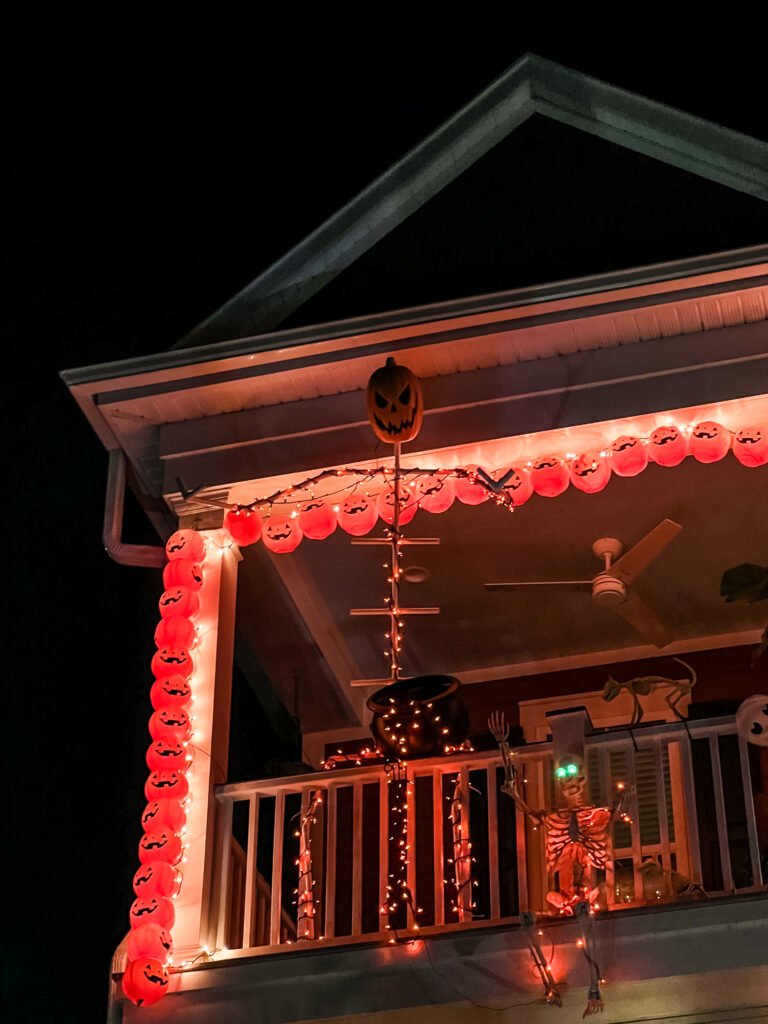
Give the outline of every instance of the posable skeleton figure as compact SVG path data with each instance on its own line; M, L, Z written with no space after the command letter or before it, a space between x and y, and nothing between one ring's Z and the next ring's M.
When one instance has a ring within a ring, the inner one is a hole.
M601 1011L603 1007L599 988L600 974L592 949L591 916L598 908L597 899L599 892L597 872L605 868L608 852L608 828L617 816L626 821L630 820L626 810L629 795L625 786L619 782L613 807L596 807L588 804L586 798L586 774L583 762L579 757L569 754L562 755L555 763L556 790L561 806L550 812L533 810L526 802L517 782L517 777L507 742L509 727L502 713L494 712L488 720L489 728L500 747L505 774L502 792L512 797L516 804L536 827L542 827L546 833L546 859L548 872L557 878L558 888L547 893L546 900L559 915L577 915L582 933L580 945L588 962L590 978L589 1002L584 1016Z

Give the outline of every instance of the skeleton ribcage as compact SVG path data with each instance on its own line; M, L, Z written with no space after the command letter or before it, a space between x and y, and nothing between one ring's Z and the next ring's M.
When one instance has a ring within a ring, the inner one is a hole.
M611 810L607 808L586 807L575 811L563 810L551 813L545 817L544 822L547 829L547 866L550 871L556 871L561 857L568 846L574 845L573 855L576 860L597 869L605 868L607 852L606 830L611 818Z

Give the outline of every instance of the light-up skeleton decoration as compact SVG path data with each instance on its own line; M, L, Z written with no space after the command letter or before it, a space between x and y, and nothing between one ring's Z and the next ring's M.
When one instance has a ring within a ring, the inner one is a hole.
M517 776L508 744L509 727L503 714L494 711L488 720L489 728L500 748L505 775L501 790L512 798L528 819L546 831L546 862L550 877L556 876L558 888L547 892L546 900L558 915L576 916L582 936L577 944L582 950L588 963L590 983L587 1006L584 1016L603 1011L600 989L600 971L594 953L591 917L599 907L597 900L599 889L597 872L605 869L608 853L608 828L617 816L629 822L626 810L628 792L622 783L617 784L617 796L613 807L595 807L586 803L586 775L583 761L575 755L566 754L558 758L555 764L556 792L563 805L552 811L535 811L527 804L518 786Z
M311 829L317 822L316 813L323 802L321 790L315 790L307 795L304 806L300 812L301 818L298 834L299 842L299 855L297 863L299 874L297 893L297 939L315 939L315 902L311 847Z

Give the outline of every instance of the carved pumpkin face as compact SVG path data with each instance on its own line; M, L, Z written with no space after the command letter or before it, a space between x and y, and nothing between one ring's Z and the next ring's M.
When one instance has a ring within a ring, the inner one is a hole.
M196 615L199 609L199 599L197 593L188 587L175 586L164 591L159 602L160 615L165 619L180 616L192 618Z
M133 879L133 889L137 896L151 897L151 896L171 898L179 892L180 876L176 868L164 861L153 861L138 868ZM148 950L138 951L136 955L150 955Z
M177 587L186 587L193 590L198 590L202 587L203 577L201 566L192 560L185 558L177 558L168 562L163 572L163 584L166 589Z
M583 761L577 756L567 754L559 758L555 766L555 777L562 799L567 807L572 808L583 806L586 801L586 773Z
M511 500L514 507L519 507L529 500L533 493L533 485L530 471L524 467L513 468L507 467L500 467L491 474L493 479L503 483L502 487L503 491Z
M768 747L768 695L758 694L745 699L738 708L736 715L736 725L738 733L748 742L759 746Z
M266 521L262 536L263 543L270 550L276 553L288 553L294 551L300 544L303 534L298 522L298 518L294 518L289 515L281 515L272 517Z
M611 469L618 475L624 477L632 477L637 475L646 468L648 460L647 448L638 437L628 435L624 435L614 440L610 447L611 459Z
M651 434L649 439L648 450L651 459L660 466L671 467L679 465L687 455L688 449L688 436L674 425L663 425L655 429Z
M567 489L570 479L568 468L562 459L556 456L544 456L535 460L531 469L531 482L536 493L546 497L555 497L561 494Z
M298 521L303 534L311 540L324 540L335 531L338 523L337 514L332 505L320 499L313 499L300 505Z
M161 769L151 773L145 785L145 796L149 801L170 798L182 800L188 796L188 780L183 772L176 770Z
M170 930L175 922L175 913L173 904L171 900L161 897L150 896L150 897L139 896L133 902L129 911L129 921L132 929L147 924L155 924Z
M399 505L399 526L405 525L413 519L418 508L418 502L408 487L402 487L400 492ZM389 525L394 524L394 513L395 497L393 488L389 487L381 492L377 500L377 510L380 517Z
M165 707L180 707L188 705L192 698L192 692L189 682L181 676L167 676L156 680L150 691L150 698L154 709L158 710Z
M149 1006L158 1001L166 993L169 982L168 968L156 958L146 957L141 957L129 963L123 976L122 983L123 992L128 999L137 1006Z
M696 460L703 463L709 463L721 460L727 453L730 446L730 433L721 425L712 421L705 421L695 426L691 434L689 445L690 450Z
M129 960L136 960L142 957L152 957L163 963L169 963L173 950L171 933L158 924L144 924L132 929L126 944L126 953ZM173 871L169 865L163 865ZM150 870L150 865L146 869L141 870Z
M187 529L176 531L169 539L166 545L166 553L169 559L186 558L201 564L205 559L206 550L204 539L197 531Z
M149 725L149 731L154 739L169 738L183 742L189 739L192 728L191 721L183 707L163 707L154 712L150 718Z
M585 453L574 460L570 466L570 473L571 481L576 488L586 493L596 493L603 489L610 479L611 470L607 459L596 453Z
M157 648L170 647L176 647L187 648L192 646L195 640L195 628L191 621L184 616L178 615L168 618L162 618L156 628L154 637Z
M744 427L737 433L733 441L733 452L739 462L748 467L755 468L768 463L768 432L765 428L758 426Z
M174 865L180 861L182 854L182 846L180 836L168 830L143 833L139 845L139 859L142 864L147 864L157 860L162 860Z
M455 492L452 479L446 476L424 475L416 480L413 492L419 503L419 507L431 513L441 513L450 508L455 499Z
M154 771L182 770L187 767L187 748L186 744L173 738L161 738L153 742L147 750L146 761L149 768Z
M454 480L454 487L456 496L462 504L473 505L477 505L489 499L489 494L487 488L477 483L473 483L469 478L463 477L456 477ZM476 465L467 465L459 468L476 473L480 467Z
M183 804L177 799L162 799L150 801L142 812L141 823L145 831L169 830L179 834L183 830L186 820L186 814Z
M419 381L408 368L395 363L394 359L388 358L385 366L378 369L370 377L367 387L367 406L370 423L376 435L382 440L391 444L411 440L418 434L423 418L423 401Z
M183 678L189 678L194 670L194 664L190 653L186 648L164 647L158 650L153 657L150 668L156 679L172 675L177 675Z
M236 510L229 510L224 517L224 528L239 546L247 546L256 542L262 534L263 522L259 513L254 509L239 506Z
M377 520L378 514L375 502L362 493L358 492L352 494L342 502L338 515L339 524L345 532L354 536L361 536L370 532Z

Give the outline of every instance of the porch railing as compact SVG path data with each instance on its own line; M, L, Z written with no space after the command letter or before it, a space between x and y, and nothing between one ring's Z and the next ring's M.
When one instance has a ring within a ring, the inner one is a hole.
M303 896L302 916L309 911L314 941L342 943L391 937L380 911L392 864L392 822L387 778L380 765L219 786L216 863L212 894L217 948L273 951L308 933L306 917L297 932L301 822L311 854L311 897ZM591 802L608 805L617 781L623 781L635 793L630 824L618 821L613 828L611 857L604 881L608 909L708 896L753 892L763 886L754 797L758 748L748 746L736 733L732 716L695 722L659 724L598 733L585 739ZM522 911L546 909L545 893L554 883L545 870L544 837L500 790L504 772L496 750L409 762L407 812L409 854L407 878L422 933L515 922ZM543 743L516 748L515 756L529 806L550 809L553 797L551 744ZM458 784L465 800L464 817L472 843L472 904L456 907L451 810ZM406 931L415 921L404 909L394 927ZM309 820L307 814L316 796L321 798Z

